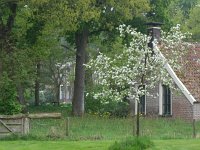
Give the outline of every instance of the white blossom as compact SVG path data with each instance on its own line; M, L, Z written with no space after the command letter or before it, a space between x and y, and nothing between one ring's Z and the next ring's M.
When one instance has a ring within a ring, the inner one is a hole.
M125 96L129 96L130 99L134 99L133 98L139 102L139 95L148 95L156 98L158 95L153 95L147 90L154 88L156 84L160 81L172 87L173 81L164 67L165 64L168 63L172 66L174 70L178 70L181 67L179 62L181 57L184 55L187 50L188 43L183 42L184 38L188 37L188 33L184 34L180 32L180 24L175 27L171 28L170 32L167 33L162 31L161 45L155 39L152 46L160 48L152 49L147 46L147 44L152 38L137 31L133 28L124 24L118 27L119 32L121 37L123 37L127 34L131 36L131 40L129 44L124 46L124 48L121 54L113 54L115 59L111 59L106 55L100 52L96 59L92 59L86 66L88 68L93 70L93 74L95 83L103 86L103 90L101 92L93 94L95 99L99 98L108 97L113 100L117 101L121 101ZM145 83L145 89L137 87ZM160 54L162 52L166 57L166 59L163 59ZM144 82L140 81L142 76L144 77Z

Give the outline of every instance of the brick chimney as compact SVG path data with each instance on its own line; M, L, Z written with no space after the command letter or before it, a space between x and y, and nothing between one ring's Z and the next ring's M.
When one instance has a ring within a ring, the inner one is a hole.
M152 36L152 38L150 42L148 44L149 47L153 48L152 40L153 41L155 39L157 39L158 43L160 41L161 31L160 33L161 27L162 24L163 26L163 23L157 22L150 22L145 24L148 26L147 31L148 35L151 36Z

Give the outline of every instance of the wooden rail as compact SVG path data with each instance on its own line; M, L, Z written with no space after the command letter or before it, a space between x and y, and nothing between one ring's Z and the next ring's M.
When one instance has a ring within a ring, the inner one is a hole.
M44 119L48 118L57 119L61 119L61 113L38 113L34 114L28 114L10 115L0 115L0 137L4 137L3 136L17 133L18 134L27 134L29 133L30 123L30 119Z
M61 117L61 113L38 113L36 114L28 114L27 117L31 119L42 119L49 118L60 119Z
M51 118L60 119L61 117L61 113L37 113L35 114L26 114L12 115L0 115L0 119L14 119L27 118L34 119L47 118Z

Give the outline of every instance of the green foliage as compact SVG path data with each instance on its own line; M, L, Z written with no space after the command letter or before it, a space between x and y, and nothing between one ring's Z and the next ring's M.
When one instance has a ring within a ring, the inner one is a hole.
M183 15L187 18L189 15L190 9L194 7L198 1L199 0L175 0L178 2L176 2L179 6L183 12Z
M124 101L121 101L119 102L112 99L106 98L99 98L95 99L93 94L91 94L99 91L103 91L102 90L101 86L97 85L95 87L91 89L87 89L87 90L91 90L91 92L87 91L87 92L91 93L87 95L85 101L85 109L87 113L92 114L98 114L100 116L104 116L106 115L114 117L127 117L129 112L129 108L127 100L124 97Z
M164 23L164 26L163 24L162 29L167 30L165 29L169 30L170 27L175 25L178 24L184 25L187 21L185 21L189 18L190 12L190 10L196 5L199 0L150 0L151 11L147 14L147 16L150 20Z
M110 149L108 150L144 150L150 148L154 146L153 142L149 139L144 137L129 137L131 138L127 138L126 140L120 142L116 142L108 148Z
M86 112L90 113L99 112L100 112L102 105L101 100L99 99L95 100L91 94L90 94L86 96L85 103L85 108Z
M20 113L22 109L21 105L18 103L16 99L17 97L15 86L12 81L13 80L10 80L6 74L3 74L3 75L0 81L0 114L9 115Z
M167 11L168 16L170 16L170 20L173 25L180 24L181 24L182 28L182 29L184 32L188 32L192 33L192 41L196 42L200 41L199 18L200 9L199 8L200 0L175 0L171 2L167 9L168 9L168 13Z
M168 7L172 1L173 0L150 0L151 7L151 11L147 14L147 17L152 21L164 23L164 25L162 27L163 30L169 30L172 25L171 22L170 17L172 17L167 14L169 14L168 9Z
M116 1L112 0L104 1L86 0L82 0L70 1L72 0L65 1L61 0L61 1L55 3L55 7L53 8L51 18L52 16L52 20L58 20L54 22L54 23L58 25L62 25L65 29L67 31L71 31L73 32L80 31L85 27L89 28L91 30L89 31L108 30L106 29L111 30L115 28L117 26L125 21L130 20L134 17L137 16L141 16L141 13L149 10L148 1L146 0L120 0L116 2Z
M190 11L188 20L186 20L186 30L190 32L191 34L192 32L192 37L193 41L197 42L198 41L199 43L200 39L200 17L199 13L200 15L200 2L199 0L199 4L192 8Z
M180 24L182 25L184 22L186 18L184 18L183 11L180 6L178 2L178 0L175 0L174 2L173 0L167 8L167 13L170 17L170 20L173 25Z

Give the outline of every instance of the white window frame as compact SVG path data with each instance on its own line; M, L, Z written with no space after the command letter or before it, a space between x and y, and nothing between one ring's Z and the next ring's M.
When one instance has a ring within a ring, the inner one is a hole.
M65 97L61 97L64 95L62 95L63 93L62 89L64 86L65 85L61 84L59 89L60 91L59 100L61 100Z

